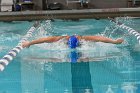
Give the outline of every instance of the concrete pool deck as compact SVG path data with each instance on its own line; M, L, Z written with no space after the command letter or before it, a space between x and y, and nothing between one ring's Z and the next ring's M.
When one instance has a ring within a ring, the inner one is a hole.
M28 11L12 12L0 12L0 21L26 21L39 20L56 19L88 19L93 18L98 19L102 18L115 17L124 17L128 16L133 17L140 17L140 8L110 8L106 9L91 9L75 10L59 10L43 11Z

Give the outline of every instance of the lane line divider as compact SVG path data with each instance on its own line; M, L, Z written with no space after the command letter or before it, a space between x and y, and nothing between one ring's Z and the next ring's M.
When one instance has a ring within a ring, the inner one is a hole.
M16 47L11 50L1 59L0 60L0 71L3 71L8 64L15 58L13 57L16 57L19 52L23 49L22 45L22 41L23 42L27 41L30 37L32 37L33 32L34 32L39 24L35 23L34 26L33 26L28 30L26 34L19 42Z
M122 23L118 22L115 21L115 19L109 18L110 20L120 27L120 28L125 29L131 34L135 36L139 43L140 45L140 33L133 29L134 28L129 27Z

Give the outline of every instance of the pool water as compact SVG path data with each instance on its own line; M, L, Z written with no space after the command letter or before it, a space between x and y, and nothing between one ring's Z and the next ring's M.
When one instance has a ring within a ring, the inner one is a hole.
M41 37L65 35L100 35L112 38L114 39L122 37L125 41L119 45L110 44L98 42L89 42L81 41L82 45L76 49L69 49L65 43L65 40L61 40L55 43L50 44L45 43L32 46L21 51L0 74L0 93L140 93L140 46L135 36L128 34L126 30L119 28L113 23L106 19L97 20L93 19L85 19L87 20L71 21L62 20L46 21L42 21L40 26L29 40L37 39ZM34 22L22 21L14 22L0 22L0 59L13 48L14 48L30 28ZM122 18L118 18L119 21L122 22L140 32L139 29L140 19Z

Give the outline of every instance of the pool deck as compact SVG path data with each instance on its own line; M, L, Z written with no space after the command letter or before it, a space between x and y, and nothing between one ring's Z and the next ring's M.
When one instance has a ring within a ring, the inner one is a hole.
M43 11L28 11L12 12L0 12L0 21L26 21L39 20L56 19L88 19L93 18L98 19L103 18L114 17L112 18L117 17L124 17L128 16L135 17L140 17L140 8L110 8L106 9L91 9L75 10L59 10Z

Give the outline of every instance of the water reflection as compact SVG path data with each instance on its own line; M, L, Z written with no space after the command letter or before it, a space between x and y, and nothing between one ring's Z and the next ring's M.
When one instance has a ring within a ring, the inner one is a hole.
M134 84L130 82L131 83L124 84L121 89L125 92L123 93L138 93L136 92L137 88L135 84L134 86Z
M85 64L85 62L78 64L80 63L76 63L74 62L77 62L75 59L77 59L78 55L78 53L77 56L73 57L72 56L76 55L76 53L74 52L70 52L72 53L71 56L72 54L71 58L72 62L71 64L71 68L72 82L72 89L73 93L85 93L85 88L86 89L89 89L87 90L86 91L86 93L93 93L93 90L91 82L91 76L90 71L89 64L87 61ZM74 63L75 63L75 64L72 64Z
M33 62L39 61L44 62L69 62L73 63L80 62L98 62L106 60L113 58L118 58L122 56L122 53L120 52L114 52L102 53L98 52L98 53L95 51L81 51L74 49L75 50L61 51L45 51L44 53L44 49L42 52L41 50L41 56L40 54L35 52L36 51L30 52L31 53L33 53L31 55L28 53L29 56L25 55L22 56L27 56L23 58L23 60L27 60Z
M109 85L107 91L104 93L114 93L111 87L111 85Z
M17 59L17 61L21 60L22 61L20 65L20 66L14 67L16 66L14 63L10 65L14 66L12 68L8 67L8 71L10 72L10 69L16 68L21 66L21 68L18 68L22 71L16 74L20 76L19 80L21 88L22 93L27 93L25 92L31 93L131 93L132 90L128 90L130 92L127 92L127 88L128 89L133 88L133 93L137 93L138 89L139 88L134 88L132 87L137 87L137 86L133 84L132 83L130 88L130 86L126 84L121 84L126 81L135 83L136 79L134 78L137 78L132 76L136 74L131 72L136 69L133 69L133 67L131 63L133 61L130 55L129 51L123 50L122 52L116 51L115 52L111 51L103 51L102 47L101 50L93 51L85 51L74 49L76 50L60 51L50 51L38 50L41 52L35 51L30 48L30 50L28 53L27 51L23 52L22 57L21 59ZM130 76L132 77L128 77L128 75ZM113 87L116 86L118 87Z

